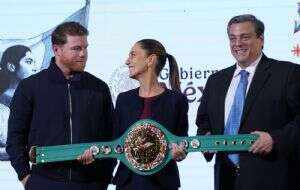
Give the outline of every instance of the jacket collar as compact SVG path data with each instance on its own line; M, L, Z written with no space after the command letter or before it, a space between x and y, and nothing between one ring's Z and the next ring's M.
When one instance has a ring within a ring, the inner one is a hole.
M139 95L139 88L141 87L138 87L134 89L133 88L133 92L136 97L137 98L141 100L139 101L144 101L144 98ZM159 99L159 97L161 97L170 92L171 90L165 87L165 89L161 94L154 96L158 98L156 98L154 99Z
M256 98L259 93L271 74L269 69L270 65L267 57L263 54L257 65L256 70L247 94L243 111L241 122L241 129L242 127L244 122L255 101ZM224 128L224 108L226 95L236 68L236 64L222 71L224 72L221 78L222 82L218 83L217 87L219 96L218 111L220 116L219 121L219 126L220 126L219 130L223 132Z
M271 74L269 59L263 53L263 55L258 65L253 78L246 97L245 103L241 120L241 126L243 126L244 121L251 109L256 99L259 94L270 77L272 73Z
M69 78L71 79L66 79L63 74L59 67L57 65L55 61L55 57L52 57L51 60L49 68L48 67L49 75L50 79L56 82L62 82L66 83L71 82L77 82L81 80L83 72L76 72L72 73L72 77Z

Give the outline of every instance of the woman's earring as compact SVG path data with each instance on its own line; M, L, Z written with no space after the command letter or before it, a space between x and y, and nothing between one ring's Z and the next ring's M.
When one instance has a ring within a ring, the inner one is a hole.
M14 64L10 63L7 64L7 69L11 72L15 72L16 67L15 66Z

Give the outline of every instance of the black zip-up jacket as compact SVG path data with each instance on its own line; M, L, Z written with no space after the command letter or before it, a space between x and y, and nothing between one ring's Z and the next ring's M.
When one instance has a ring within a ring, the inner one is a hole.
M95 181L110 182L115 161L110 159L98 160L95 163L85 166L75 161L38 165L34 165L30 169L28 153L31 146L43 146L82 143L101 141L107 141L111 140L113 127L112 128L113 106L108 86L101 80L86 72L74 73L73 77L68 80L64 77L62 72L55 63L54 57L48 69L46 69L21 81L16 90L10 106L10 115L8 123L8 128L7 151L9 155L11 163L18 175L19 180L22 180L26 175L31 173L44 176L59 181L75 181L82 182Z

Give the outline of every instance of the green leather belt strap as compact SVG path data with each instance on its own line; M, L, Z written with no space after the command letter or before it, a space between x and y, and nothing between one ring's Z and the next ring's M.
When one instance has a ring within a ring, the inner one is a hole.
M36 147L32 157L35 157L35 163L40 164L52 162L75 160L87 149L91 149L95 159L106 158L114 158L119 160L125 164L129 168L136 173L143 175L149 175L157 172L161 169L172 159L171 151L171 143L183 144L186 148L187 152L214 151L247 151L258 137L258 135L252 134L230 135L213 135L205 136L183 137L175 136L158 123L152 120L146 119L144 120L140 120L132 125L120 138L114 141L64 145L40 147Z

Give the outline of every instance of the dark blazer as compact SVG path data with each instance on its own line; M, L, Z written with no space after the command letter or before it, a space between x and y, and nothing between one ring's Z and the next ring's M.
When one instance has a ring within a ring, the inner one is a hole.
M245 106L243 111L239 133L249 133L255 131L264 131L270 134L275 144L271 153L265 156L258 155L254 155L250 153L240 153L240 184L239 189L246 190L263 190L267 189L278 190L283 190L292 189L289 185L289 179L292 156L295 152L296 146L300 138L299 132L300 120L300 66L289 62L278 61L267 57L263 55L257 67L250 87L246 97ZM209 130L214 134L224 134L224 110L225 98L236 66L231 66L212 75L208 79L198 111L196 123L198 127L197 135L204 134ZM223 172L222 168L228 161L227 156L223 153L217 153L215 167L215 190L223 189L224 182L228 180L227 174Z
M187 136L188 128L188 119L187 115L188 109L188 103L187 98L182 94L165 88L165 92L155 98L151 105L151 115L149 119L153 119L162 125L171 132L176 135L181 136ZM121 136L132 124L139 120L143 110L144 99L139 96L138 88L119 94L117 99L115 113L116 114L115 121L116 121L114 130L116 138ZM154 180L166 189L172 189L180 187L179 173L176 162L172 159L161 171L148 177L150 180ZM120 186L127 182L130 178L130 176L134 173L123 164L121 163L114 178L113 183Z

